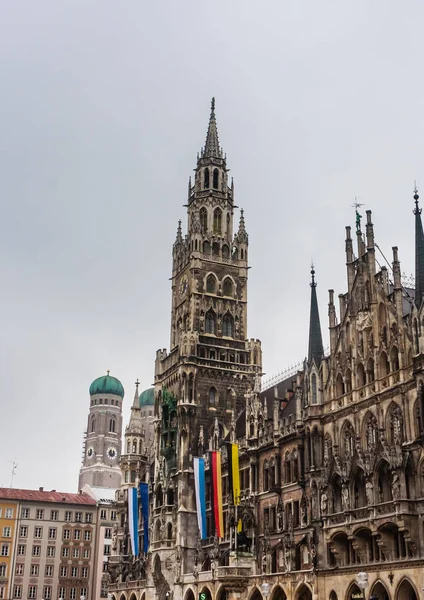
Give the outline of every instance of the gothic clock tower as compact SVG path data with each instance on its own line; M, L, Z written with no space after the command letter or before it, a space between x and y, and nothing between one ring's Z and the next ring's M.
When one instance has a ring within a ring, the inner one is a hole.
M247 392L254 387L255 380L261 373L261 346L259 340L247 340L248 237L242 209L240 213L238 230L234 234L234 184L229 182L226 158L219 144L215 112L215 103L213 98L205 146L198 156L194 179L189 181L187 207L187 234L183 236L181 220L178 225L177 235L173 248L172 287L171 349L157 351L155 370L156 451L153 538L152 547L157 583L178 581L178 572L192 572L198 539L194 494L193 456L202 456L218 439L222 440L234 429L236 420L245 407ZM168 571L166 565L175 562L176 552L177 568Z

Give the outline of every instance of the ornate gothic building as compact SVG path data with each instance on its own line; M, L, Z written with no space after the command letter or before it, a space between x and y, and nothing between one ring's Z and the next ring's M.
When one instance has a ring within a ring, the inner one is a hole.
M393 248L392 265L378 267L371 211L367 211L365 232L357 215L355 250L350 227L346 228L347 293L340 294L337 310L332 289L329 294L330 351L324 352L316 291L315 272L312 268L309 350L302 367L267 389L261 389L261 342L247 339L248 240L242 211L237 232L233 234L234 186L229 183L225 157L219 144L213 103L205 146L198 158L194 181L189 183L187 207L188 223L185 237L179 224L173 249L171 349L157 351L155 373L155 436L153 461L144 455L142 441L137 441L138 457L123 456L121 463L130 474L119 492L120 524L115 533L115 555L110 560L110 592L115 600L215 600L344 600L363 597L356 578L359 571L368 575L367 595L383 600L419 600L424 584L424 449L424 239L418 195L415 191L416 268L415 289L403 286L397 247ZM128 544L127 487L142 480L150 483L149 552L133 558ZM213 532L207 450L221 448L223 459L222 481L225 534L219 540ZM208 539L199 539L194 489L193 456L205 456ZM225 441L238 442L240 459L241 502L237 509L231 503L226 462Z

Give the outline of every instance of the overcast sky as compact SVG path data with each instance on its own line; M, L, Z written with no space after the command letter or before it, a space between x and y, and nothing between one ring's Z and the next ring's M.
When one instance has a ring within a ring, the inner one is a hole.
M89 402L88 387L93 379L109 370L125 385L126 420L137 376L146 388L152 383L155 349L169 347L171 250L179 217L185 222L186 185L206 136L211 96L215 96L219 135L235 184L236 204L244 209L250 239L249 336L262 339L264 368L268 376L303 359L308 349L310 259L315 263L323 333L326 345L328 288L334 288L336 295L346 290L344 246L345 225L354 225L354 198L373 211L376 241L390 261L392 245L398 245L402 270L410 274L414 269L412 195L414 178L424 187L424 131L423 106L424 6L417 0L286 1L216 0L113 1L109 0L2 0L0 4L0 178L1 226L0 485L10 486L12 460L18 463L14 486L76 490Z

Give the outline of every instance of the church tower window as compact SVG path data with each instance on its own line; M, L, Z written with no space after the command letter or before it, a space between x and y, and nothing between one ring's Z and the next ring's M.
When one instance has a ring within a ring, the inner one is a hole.
M224 296L232 296L233 292L233 287L232 282L230 278L226 278L224 281L223 286L223 292Z
M216 318L215 314L211 309L206 315L205 321L206 327L206 333L213 334L215 334L216 330Z
M209 404L210 406L214 406L216 403L216 389L213 387L211 387L209 391Z
M219 185L219 173L218 169L215 168L213 172L213 187L214 189L218 189Z
M207 209L204 207L203 206L200 210L199 217L200 215L200 221L202 232L202 233L206 233L207 231Z
M207 167L204 172L204 189L205 189L209 188L209 170Z
M95 419L93 416L91 423L91 432L95 432Z
M312 374L311 380L312 400L312 404L317 404L317 386L316 373Z
M115 419L110 419L109 428L109 432L115 433L116 431L116 424Z
M221 234L222 230L222 212L220 208L216 208L214 212L214 234Z
M206 285L206 289L208 293L215 293L216 291L216 279L214 275L209 275L207 279Z
M222 335L228 337L233 337L233 319L231 315L227 313L228 314L224 315L222 327Z

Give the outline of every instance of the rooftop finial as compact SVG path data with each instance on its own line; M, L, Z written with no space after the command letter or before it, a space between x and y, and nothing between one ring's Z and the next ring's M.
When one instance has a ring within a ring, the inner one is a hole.
M353 205L351 206L355 208L356 224L356 231L359 232L361 231L361 222L362 216L357 209L365 204L363 204L357 202L357 197L355 197L355 201Z
M138 377L135 383L136 389L138 392L138 388L140 383L138 379Z
M414 214L421 214L422 210L423 209L420 209L418 205L419 197L416 181L414 181L414 195L413 197L415 201L415 205Z
M311 287L316 287L315 277L315 273L313 261L311 261Z
M110 370L107 370L107 374L109 377L110 371Z
M212 97L211 106L211 114L214 114L215 110L215 97Z
M178 223L176 239L176 243L182 243L183 240L182 235L181 220L179 220Z

